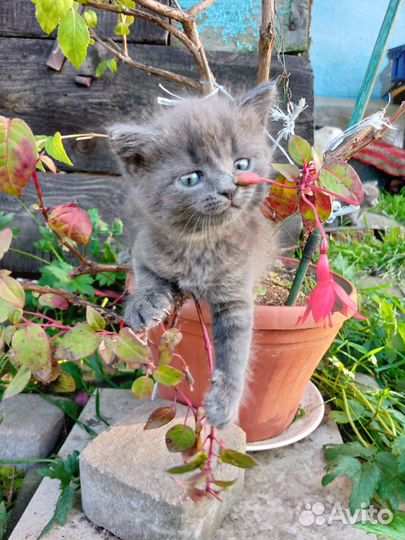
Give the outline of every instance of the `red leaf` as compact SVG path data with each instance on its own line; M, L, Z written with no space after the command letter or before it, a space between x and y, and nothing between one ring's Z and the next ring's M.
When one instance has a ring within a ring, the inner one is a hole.
M9 119L0 115L0 190L12 196L19 196L28 184L36 167L38 156L35 139L33 134L28 125L22 120L18 118Z
M12 241L13 235L11 228L7 228L1 231L0 232L0 260L8 250L10 247Z
M344 201L348 199L353 204L361 204L364 198L364 189L361 181L355 170L350 165L345 162L334 162L330 163L326 162L320 170L318 181L319 187L329 191L332 194L336 195L337 197L342 196Z
M306 197L311 203L315 205L319 219L322 222L326 221L332 213L332 201L330 196L320 192L314 192L314 195L306 195ZM312 231L316 226L316 222L314 213L312 209L304 200L300 199L299 208L303 221L304 228L308 232Z
M50 213L48 223L52 230L80 244L85 245L89 243L93 230L93 225L87 212L81 209L75 204L64 204L53 208Z
M279 183L279 185L272 185L269 196L267 199L265 204L267 208L273 210L274 214L273 219L276 221L281 221L297 212L298 210L298 191L295 189L284 189L284 186L293 187L295 183L289 181L281 175L275 181ZM271 216L265 214L267 218Z
M67 310L69 306L68 301L64 297L51 293L47 293L41 295L38 300L40 305L62 310Z

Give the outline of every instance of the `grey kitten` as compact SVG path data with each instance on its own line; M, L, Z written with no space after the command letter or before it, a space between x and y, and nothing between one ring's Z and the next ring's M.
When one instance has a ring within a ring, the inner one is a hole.
M364 199L360 207L359 211L352 214L347 215L344 220L350 220L353 226L360 226L363 220L361 219L364 213L368 208L372 208L377 206L379 202L380 193L381 193L378 185L378 181L367 181L363 183L364 191Z
M176 296L181 290L209 303L212 315L216 364L211 387L204 404L208 420L212 425L222 428L237 418L249 359L252 329L254 287L266 268L267 260L274 257L275 242L271 225L261 214L260 207L268 191L267 185L241 187L235 186L235 176L241 172L250 171L266 177L270 172L272 151L265 134L269 111L276 99L275 84L269 83L259 87L238 102L231 102L228 98L216 96L201 100L191 99L159 111L145 125L119 124L110 128L111 146L121 160L124 173L131 183L131 217L134 221L135 233L133 266L136 279L136 293L128 300L125 315L127 321L136 332L154 326L173 309Z

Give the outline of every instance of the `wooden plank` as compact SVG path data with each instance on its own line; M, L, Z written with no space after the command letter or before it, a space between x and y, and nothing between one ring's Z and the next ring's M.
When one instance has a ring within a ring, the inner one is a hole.
M102 219L111 224L115 217L123 217L123 206L125 202L127 190L125 186L125 180L119 176L72 174L44 174L40 173L39 176L44 196L45 204L50 207L64 203L77 202L83 209L99 208ZM12 226L17 227L20 231L19 235L13 240L12 247L44 257L32 244L39 239L38 228L32 218L19 203L16 198L0 193L0 210L6 212L14 212L16 215ZM31 258L10 252L2 260L0 264L1 268L7 268L20 275L36 273L41 264ZM24 202L29 205L37 202L35 191L31 183L24 193L23 198ZM39 219L42 215L38 214Z
M0 38L0 48L2 52L0 59L0 114L7 116L17 116L27 121L36 134L51 134L58 130L64 135L90 131L104 133L106 126L118 120L129 120L140 121L146 109L155 106L157 96L163 94L158 85L160 79L126 66L120 66L115 76L108 75L94 81L90 88L81 87L75 84L74 79L76 72L70 64L66 63L62 73L55 72L44 66L53 42L48 40ZM212 50L208 56L213 70L219 82L234 93L241 89L251 88L255 85L257 70L257 59L255 54L243 55ZM286 71L291 73L290 86L294 101L305 96L308 106L298 120L297 132L312 141L313 133L313 73L309 59L304 56L285 55ZM106 139L94 139L87 143L71 141L66 144L77 171L109 173L119 173L118 166L108 146ZM158 66L186 75L197 77L195 66L188 52L177 48L148 45L130 45L130 53L141 62ZM272 78L278 77L283 70L275 57L272 66ZM97 49L92 49L89 63L97 64L101 58ZM181 93L185 91L174 83L165 83L169 88Z
M30 0L1 0L0 5L0 36L48 38L48 37L42 30L35 17L35 7ZM128 42L141 43L167 44L168 34L166 30L162 29L151 23L137 17L132 28L132 33L128 38ZM97 31L101 37L114 37L114 29L117 17L112 13L97 11L98 17L98 27ZM169 4L169 0L159 0L165 4Z

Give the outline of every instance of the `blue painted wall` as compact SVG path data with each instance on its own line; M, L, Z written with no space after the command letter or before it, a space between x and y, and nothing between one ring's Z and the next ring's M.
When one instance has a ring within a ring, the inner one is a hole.
M320 96L348 98L355 98L358 93L374 44L388 4L388 0L315 0L313 5L311 34L312 42L310 53L315 75L315 95ZM405 1L403 1L397 20L389 41L388 48L405 44ZM381 98L381 84L378 80L373 97Z

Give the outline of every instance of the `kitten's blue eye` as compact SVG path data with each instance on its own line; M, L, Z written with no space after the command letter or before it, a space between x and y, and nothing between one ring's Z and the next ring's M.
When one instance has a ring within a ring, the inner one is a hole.
M249 159L245 158L240 158L242 159L235 160L234 165L235 169L239 171L246 171L250 169L250 167L251 163Z
M197 185L201 182L203 177L203 173L200 171L194 171L181 176L179 180L182 185L186 187L193 187Z

